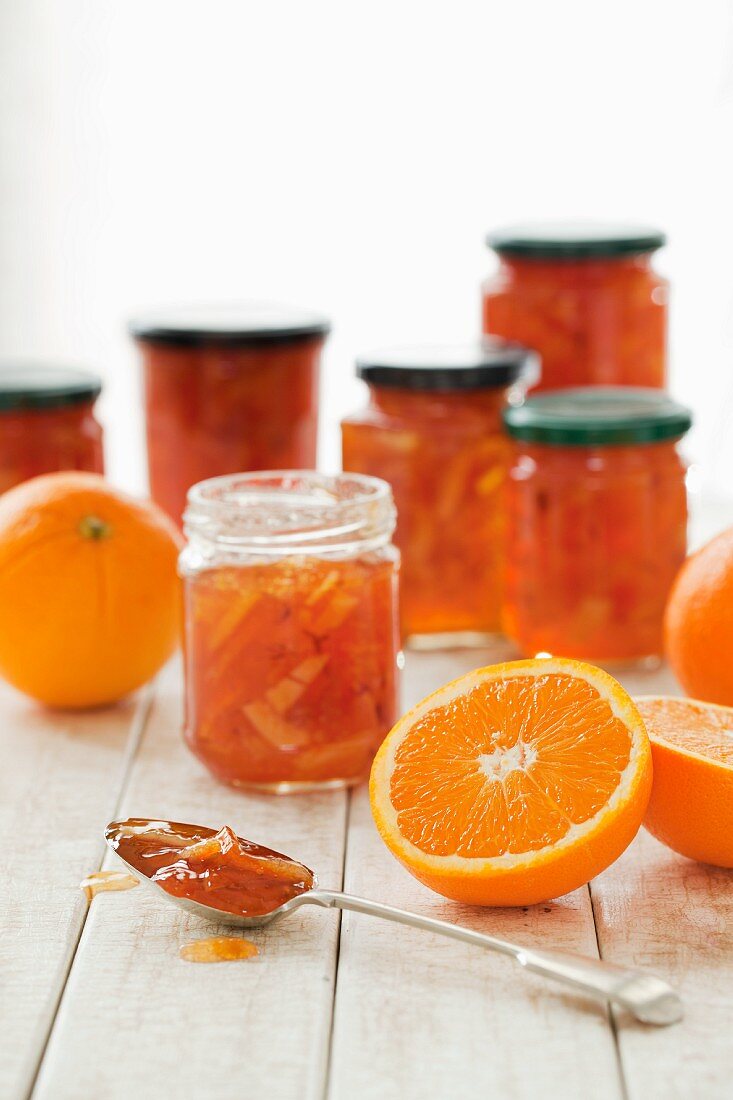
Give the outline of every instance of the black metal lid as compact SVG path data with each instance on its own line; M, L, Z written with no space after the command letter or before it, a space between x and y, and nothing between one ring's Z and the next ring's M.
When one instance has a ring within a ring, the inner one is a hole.
M198 346L214 344L232 346L285 343L301 340L326 337L330 330L330 322L322 315L293 307L261 302L242 302L225 305L180 307L156 311L133 318L129 323L129 332L138 341L176 346Z
M62 407L95 400L100 394L102 387L101 379L93 374L76 369L29 363L0 364L0 412L14 411L26 409L45 409Z
M421 346L389 349L358 357L356 365L357 375L371 384L397 388L427 391L447 391L492 388L511 385L521 379L529 385L535 382L539 376L539 360L537 354L524 346L495 338L489 338L483 341L465 345Z
M501 255L541 259L587 259L647 253L662 247L666 242L666 235L661 231L651 227L612 223L575 221L559 222L517 224L493 231L486 236L486 243Z
M637 387L592 387L558 390L531 396L520 406L506 408L502 414L507 431L513 438L524 441L567 446L619 445L678 439L688 431L692 423L692 415L689 409L677 403L660 390Z

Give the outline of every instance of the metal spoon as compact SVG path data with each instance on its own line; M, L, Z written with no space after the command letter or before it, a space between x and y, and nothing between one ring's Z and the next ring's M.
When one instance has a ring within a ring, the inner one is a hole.
M616 1003L642 1022L662 1026L678 1022L683 1016L682 1001L668 983L652 974L569 952L525 947L463 927L336 891L320 889L314 874L312 887L266 913L250 916L229 913L191 899L176 897L151 880L145 869L125 860L116 849L120 837L127 829L131 832L164 824L177 833L203 838L215 835L215 830L193 825L136 818L111 822L105 830L105 840L123 863L133 872L160 889L168 901L204 919L239 928L263 927L308 904L329 908L339 908L382 918L508 955L526 970L542 975L602 1001Z

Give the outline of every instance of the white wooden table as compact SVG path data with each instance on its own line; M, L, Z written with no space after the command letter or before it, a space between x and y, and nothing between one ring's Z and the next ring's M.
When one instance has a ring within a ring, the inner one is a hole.
M40 1100L156 1098L390 1100L555 1097L602 1100L730 1097L733 1093L733 875L679 858L642 832L619 862L588 887L548 904L519 910L477 910L443 901L413 880L387 853L372 824L365 791L278 798L246 796L216 784L182 745L180 672L174 664L138 702L79 716L50 715L7 689L0 690L2 905L0 940L0 1096L6 1100L31 1094ZM178 945L211 929L142 889L98 895L88 906L78 884L88 872L115 864L103 849L102 828L112 817L135 814L234 826L239 833L291 854L317 870L322 883L535 944L553 945L656 969L676 984L685 999L686 1020L672 1029L644 1028L527 974L502 957L358 915L307 909L274 928L253 933L262 955L251 962L196 966L178 959ZM409 656L405 678L406 705L454 675L504 656L487 650ZM667 672L626 677L627 687L640 693L676 690Z

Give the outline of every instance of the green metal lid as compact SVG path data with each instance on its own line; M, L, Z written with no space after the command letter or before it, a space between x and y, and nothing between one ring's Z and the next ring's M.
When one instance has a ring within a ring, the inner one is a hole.
M102 388L102 380L93 374L70 368L21 363L10 365L0 364L0 413L28 409L44 409L55 408L93 401L99 396Z
M576 446L615 445L654 442L679 438L687 432L693 422L690 410L674 401L661 390L630 387L587 387L552 391L529 397L522 405L506 408L503 413L505 427L512 437L519 440L553 445Z
M542 222L513 225L487 234L486 243L501 255L541 259L589 259L648 253L662 247L666 242L666 235L656 228L615 223L571 221L567 222Z

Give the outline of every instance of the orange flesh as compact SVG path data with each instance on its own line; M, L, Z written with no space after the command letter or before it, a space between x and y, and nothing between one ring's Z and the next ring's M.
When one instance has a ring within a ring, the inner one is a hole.
M377 554L344 560L308 558L281 559L271 563L214 568L186 579L185 585L187 706L186 735L191 748L219 779L237 785L307 784L334 781L355 781L364 775L380 742L396 718L396 569L391 554Z
M179 950L180 957L186 961L198 963L210 963L241 960L252 958L258 955L258 949L255 944L247 940L231 937L210 937L182 945Z
M710 705L687 699L658 697L639 699L638 707L650 735L654 770L654 783L644 822L647 829L662 842L686 857L721 867L733 868L733 708Z
M397 813L400 834L428 855L484 858L535 851L565 838L572 826L586 822L604 807L619 784L620 775L629 762L632 744L629 732L593 686L570 676L524 677L485 682L447 704L431 710L415 723L397 747L389 797Z
M503 258L498 275L487 283L484 293L484 332L515 340L538 351L543 362L538 390L581 385L633 385L664 388L666 371L667 283L653 271L649 256L578 261Z
M733 767L733 709L709 707L688 699L659 699L639 700L638 706L647 727L650 737L664 742L669 745L710 759L728 767Z
M362 416L350 417L342 423L343 469L378 476L390 482L398 512L395 540L401 551L400 601L403 636L449 632L498 632L500 625L503 508L501 498L505 480L509 445L501 430L500 413L506 401L506 389L440 393L422 393L384 387L371 387L371 405Z
M663 653L663 619L666 600L686 552L687 511L684 468L672 441L632 446L576 447L518 443L508 482L508 555L506 581L505 629L527 656L545 652L567 657L601 660L629 660Z

